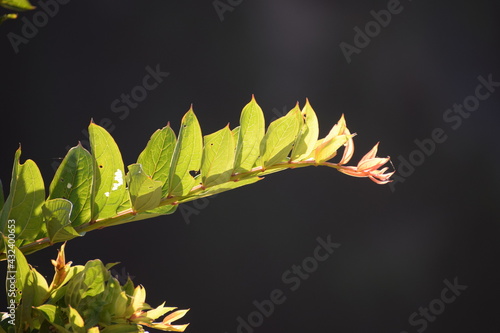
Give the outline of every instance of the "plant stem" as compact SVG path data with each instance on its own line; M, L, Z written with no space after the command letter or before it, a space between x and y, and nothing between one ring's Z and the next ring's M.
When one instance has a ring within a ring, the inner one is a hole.
M295 162L291 161L278 163L267 167L261 166L253 168L249 171L232 174L229 182L240 180L253 177L257 177L262 173L270 171L289 168L291 169L312 166L325 166L337 169L342 169L340 165L328 162L317 163L313 160ZM75 230L82 235L89 231L131 222L138 219L144 211L135 211L131 208L118 213L114 216L87 222L76 227ZM197 199L197 193L210 189L202 185L197 185L191 189L189 193L183 196L164 197L160 201L159 207L167 205L177 205L179 201L186 202ZM49 237L45 237L28 244L20 247L20 250L25 254L29 254L37 251L52 245ZM7 259L5 253L0 253L0 261Z

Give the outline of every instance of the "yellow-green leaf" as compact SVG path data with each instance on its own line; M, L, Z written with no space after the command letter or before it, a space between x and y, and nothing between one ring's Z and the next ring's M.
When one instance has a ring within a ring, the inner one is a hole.
M151 319L154 320L166 314L166 313L174 310L178 308L174 307L165 307L165 302L159 306L153 309L146 312L146 317Z
M29 1L25 0L0 0L0 6L4 7L4 8L17 11L21 11L32 10L36 8L35 6L31 5Z
M203 146L201 129L198 121L192 109L192 107L184 116L181 122L178 140L175 147L169 172L169 195L176 196L186 195L192 188L195 182L194 178L189 171L199 172L201 164Z
M169 181L168 183L170 165L176 142L176 137L174 132L168 123L168 125L160 130L157 130L151 137L145 149L141 153L138 158L137 163L141 164L144 172L154 180L162 182L162 193L163 195L167 194L169 186Z
M132 312L130 313L133 313L139 310L143 310L145 303L146 296L146 292L145 288L140 285L138 285L134 290L134 292L132 296L132 301L129 307Z
M141 164L133 164L128 166L129 172L127 176L128 184L132 206L135 211L143 211L153 209L159 205L162 194L162 182L154 180L143 171Z
M228 125L225 128L204 137L204 146L202 163L200 172L203 185L206 187L217 185L229 181L232 173L234 161L234 153L235 145L232 133Z
M72 203L66 199L56 198L58 199L47 200L42 207L49 238L52 243L65 241L80 236L80 235L72 226L70 219L72 208Z
M260 145L265 133L265 120L262 110L255 100L253 95L251 100L243 109L240 118L240 128L238 132L236 152L234 168L234 172L237 173L245 172L252 169L260 154Z
M266 167L285 161L295 141L303 122L301 112L297 105L286 115L272 122L269 127L262 141L261 148L262 164Z
M88 151L79 144L77 146L70 149L57 170L55 175L50 185L50 191L48 199L64 198L69 200L73 205L70 218L73 228L91 220L92 216L91 206L92 202L91 197L94 179L94 160Z
M7 224L9 220L14 221L15 227L16 245L20 246L36 239L39 234L43 224L43 220L41 207L45 199L45 188L41 174L36 164L31 160L27 160L24 164L20 164L21 148L16 151L14 162L10 187L10 193L4 205L0 214L0 230L6 235Z
M302 127L299 135L298 135L291 154L291 161L300 161L308 157L314 148L319 136L319 127L317 117L313 109L308 100L306 100L306 103L302 111L302 115L305 121Z
M128 200L126 191L124 167L120 151L116 143L109 133L103 128L93 123L89 125L90 142L92 154L96 161L95 184L95 200L96 210L93 219L100 219L115 216L117 212L117 208L121 206L124 201Z
M37 310L41 312L44 316L50 323L54 323L56 321L57 311L58 313L57 308L55 305L51 304L44 304L37 307L36 308Z
M85 332L84 326L85 324L83 319L76 309L75 309L69 305L68 304L69 310L69 321L71 326L75 332Z
M32 268L31 269L31 277L34 279L33 284L35 292L34 293L33 306L37 306L43 304L48 297L49 287L45 278L36 269Z
M351 136L347 135L339 135L327 140L326 139L316 148L315 153L315 160L318 164L329 160L336 156L338 149L346 143Z
M15 260L12 262L8 256L8 268L7 281L6 285L10 285L13 281L17 290L16 294L14 298L17 304L19 304L21 297L21 292L27 287L29 278L31 273L30 268L26 259L22 252L16 247L9 247L5 249L9 255L14 251ZM15 271L15 275L11 273Z

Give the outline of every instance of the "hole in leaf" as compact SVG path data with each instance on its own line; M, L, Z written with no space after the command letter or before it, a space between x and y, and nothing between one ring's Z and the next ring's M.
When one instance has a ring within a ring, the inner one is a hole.
M103 165L99 165L99 168L103 168Z

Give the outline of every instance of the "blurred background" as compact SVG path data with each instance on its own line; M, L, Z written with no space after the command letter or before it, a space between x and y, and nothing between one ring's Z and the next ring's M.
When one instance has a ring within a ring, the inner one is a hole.
M327 168L309 168L273 174L256 184L187 205L171 215L90 233L67 244L67 258L78 265L99 257L105 262L121 262L115 272L147 287L149 303L191 308L184 322L191 322L187 332L422 332L492 332L498 330L499 290L498 260L500 176L495 167L500 165L497 132L500 119L499 3L491 1L243 1L72 1L64 4L41 0L36 9L0 26L1 88L0 175L7 192L14 154L20 142L23 150L22 160L32 158L39 166L48 186L54 174L53 163L85 136L90 119L107 127L121 148L125 165L134 163L153 132L170 122L177 132L181 118L192 102L205 135L226 126L237 127L240 111L254 93L269 122L308 97L318 116L323 137L344 112L350 129L357 134L354 164L379 140L379 156L391 156L399 177L392 185L379 186L369 180L349 177ZM303 278L290 273L301 284L293 291L282 275L314 254L318 237L328 239L341 246ZM44 275L52 276L51 258L56 256L57 245L27 257ZM285 299L269 316L258 315L255 303L269 300L272 290L280 289ZM450 305L440 301L446 281L464 286ZM435 144L435 151L424 154L415 141L431 143L435 129L441 129L446 140ZM159 71L157 85L149 91L140 88L149 71ZM465 102L469 103L462 113L446 111ZM136 94L127 105L122 95ZM476 88L484 96L482 100L475 98Z

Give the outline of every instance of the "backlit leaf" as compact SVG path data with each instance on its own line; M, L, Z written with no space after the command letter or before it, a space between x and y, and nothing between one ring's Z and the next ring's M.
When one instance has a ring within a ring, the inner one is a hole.
M50 185L50 191L48 199L64 198L70 201L73 205L70 219L73 226L75 227L90 221L92 216L91 208L92 204L92 188L94 181L94 159L87 150L79 144L77 146L70 149L57 170L53 179Z
M228 125L225 128L204 137L204 146L202 164L200 172L203 185L207 187L216 185L227 182L230 178L232 173L234 161L234 153L235 145L232 133Z
M327 140L326 139L315 149L315 162L320 163L327 161L336 156L337 150L345 144L348 140L350 136L346 135L339 135Z
M72 226L70 219L72 208L72 203L66 199L56 198L58 199L47 200L42 207L44 217L47 228L49 238L52 243L61 242L80 236L80 235Z
M203 146L201 129L198 121L192 109L192 107L184 116L181 123L178 140L175 147L169 172L169 195L176 196L181 196L187 194L192 188L195 182L194 177L188 172L193 171L199 171L201 164Z
M262 164L266 167L285 161L293 145L302 125L302 116L298 105L284 116L272 122L269 127L262 141L261 148Z
M0 6L1 6L8 9L18 11L32 10L36 8L35 6L31 5L29 1L25 0L0 0Z
M96 163L95 170L95 200L96 210L93 219L102 219L116 215L117 210L128 197L126 197L126 191L124 167L120 151L114 140L108 132L103 128L91 122L89 129L90 142L92 155L95 159Z
M137 163L141 164L144 172L154 180L162 182L162 194L166 196L169 186L169 173L170 165L176 142L176 137L174 132L168 123L168 125L160 130L157 130L151 137L145 149L141 153L138 158Z
M40 172L36 164L31 160L27 160L24 164L20 164L21 148L16 151L14 162L10 187L10 193L5 202L0 215L0 229L6 236L7 220L14 220L15 226L16 244L19 246L23 244L36 239L42 229L43 221L41 207L45 199L45 190L43 180Z
M133 164L128 167L129 172L127 175L128 186L131 200L134 211L144 211L158 207L162 194L162 182L154 180L143 171L141 164Z
M305 120L303 124L299 135L298 136L291 154L291 161L300 161L308 157L314 148L316 141L317 143L319 132L319 127L317 117L315 113L308 100L306 100L306 104L302 111L302 115Z
M243 109L240 118L240 128L238 131L238 135L235 160L234 170L235 174L251 170L260 154L260 145L265 132L265 122L262 110L255 100L253 95L251 100Z

